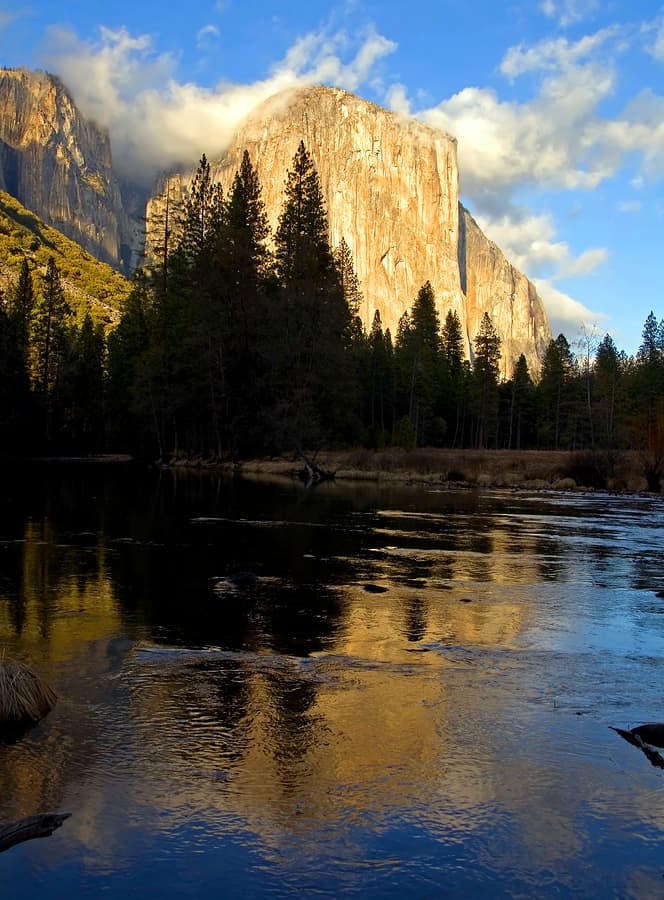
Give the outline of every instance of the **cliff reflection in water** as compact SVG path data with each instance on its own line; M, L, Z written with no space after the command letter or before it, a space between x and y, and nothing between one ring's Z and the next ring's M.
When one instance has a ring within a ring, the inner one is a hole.
M57 840L27 851L53 869L56 852L79 857L88 872L127 870L165 852L206 854L211 838L226 849L232 841L251 843L263 864L290 873L283 888L303 890L302 871L322 880L339 869L392 851L403 866L424 866L431 885L441 885L435 856L442 851L455 871L462 856L489 880L501 873L531 887L545 877L569 887L588 854L588 835L618 810L622 828L662 832L664 817L653 797L653 775L634 767L631 802L613 761L626 751L611 741L606 725L641 703L644 712L656 702L648 672L654 651L664 651L662 619L644 612L636 586L655 568L663 520L634 517L634 536L617 545L633 514L597 508L588 522L554 499L328 488L312 496L290 484L264 486L197 480L131 485L124 497L109 475L57 489L61 506L45 508L52 489L45 481L27 499L27 521L6 517L1 546L7 562L0 588L0 640L8 653L33 660L62 698L51 716L18 745L0 748L0 819L16 818L50 806L74 812ZM240 569L259 573L257 586L214 591L214 579ZM611 678L614 706L606 710L606 684ZM75 522L74 509L84 496L82 520ZM367 593L368 582L387 588L384 593Z

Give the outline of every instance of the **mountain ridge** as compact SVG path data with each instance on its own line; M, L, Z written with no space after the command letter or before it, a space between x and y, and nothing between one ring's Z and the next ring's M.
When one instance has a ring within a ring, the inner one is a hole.
M456 312L461 320L467 356L472 356L473 340L484 312L489 313L502 342L501 374L508 378L521 352L536 374L551 334L543 304L534 286L481 231L459 200L456 138L443 131L381 107L340 88L317 85L287 89L262 102L250 112L223 151L211 154L213 177L228 191L246 148L260 177L268 219L274 235L282 204L284 183L297 146L302 140L316 165L326 205L332 246L344 239L350 248L364 298L361 316L368 330L378 309L384 326L395 334L400 316L410 308L422 283L432 282L442 323L448 309ZM0 69L0 185L38 216L119 270L130 270L139 257L141 237L135 218L129 215L123 194L139 209L142 202L140 189L121 185L113 170L109 133L81 115L62 80L47 73ZM196 168L192 167L163 176L146 204L146 222L159 221L166 198L183 201ZM146 246L154 239L147 227Z
M43 71L34 72L27 69L0 69L0 187L49 224L102 260L120 269L128 270L131 238L131 224L124 208L119 182L113 170L110 139L107 131L80 113L70 92L59 77Z
M246 148L261 182L268 220L274 235L281 208L285 178L301 139L316 165L328 214L331 245L335 246L344 238L350 248L365 302L360 312L365 328L370 329L375 309L380 312L382 323L395 334L400 316L411 307L420 286L427 280L432 283L442 324L448 310L456 311L462 324L467 355L472 356L473 340L484 312L489 312L502 342L501 374L509 378L520 353L524 354L531 370L537 373L551 334L544 306L533 284L510 263L460 204L456 139L442 130L389 111L344 90L319 85L289 89L269 97L250 112L223 153L209 157L212 177L228 192ZM148 223L162 220L167 200L181 203L194 176L194 168L166 175L148 202ZM460 252L467 232L473 239ZM152 239L148 225L148 248Z
M79 320L89 311L95 322L109 326L119 321L124 300L130 291L131 283L110 266L92 256L78 244L44 222L5 191L0 190L0 288L5 292L11 290L17 280L23 259L27 259L32 272L45 271L49 256L54 258L59 270L64 290Z

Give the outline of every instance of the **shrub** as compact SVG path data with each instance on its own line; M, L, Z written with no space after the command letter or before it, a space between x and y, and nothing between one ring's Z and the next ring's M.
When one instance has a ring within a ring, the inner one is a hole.
M610 472L610 461L606 453L591 450L577 451L571 454L568 462L564 467L563 476L574 480L578 486L582 486L603 489L607 487L607 482Z
M395 432L395 444L404 449L413 449L416 445L416 434L409 416L404 416L398 421Z

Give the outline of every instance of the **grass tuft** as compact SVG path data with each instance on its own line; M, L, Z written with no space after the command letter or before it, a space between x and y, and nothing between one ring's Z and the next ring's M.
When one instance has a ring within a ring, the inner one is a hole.
M0 727L32 724L37 722L53 708L57 699L55 692L46 684L26 665L21 662L0 658Z

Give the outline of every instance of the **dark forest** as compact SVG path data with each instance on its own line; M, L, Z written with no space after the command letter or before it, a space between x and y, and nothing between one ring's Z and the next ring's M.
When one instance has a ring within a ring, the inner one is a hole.
M209 164L203 156L184 206L164 211L163 222L152 223L159 237L156 258L137 272L120 323L107 334L88 317L76 325L53 258L43 274L33 273L25 259L18 282L0 303L0 431L5 455L86 454L123 451L153 462L185 451L224 461L325 447L419 447L586 450L602 455L607 467L622 449L647 451L657 485L664 465L664 322L649 314L635 357L618 350L611 337L588 334L573 348L562 333L549 343L539 373L531 373L522 355L509 380L500 380L501 341L486 313L466 359L460 320L451 310L440 321L431 284L422 285L394 335L383 329L378 311L368 334L357 316L362 297L347 244L332 248L318 175L302 143L286 176L282 213L271 243L257 175L246 152L228 197L211 181Z

